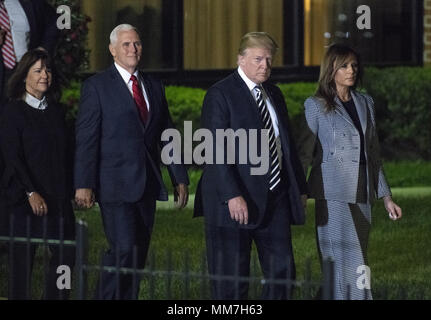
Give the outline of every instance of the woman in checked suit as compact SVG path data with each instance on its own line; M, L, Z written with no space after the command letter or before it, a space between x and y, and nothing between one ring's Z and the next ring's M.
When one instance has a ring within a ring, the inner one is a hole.
M308 181L310 197L315 199L317 239L320 259L333 259L335 271L335 286L334 291L335 299L372 299L370 288L370 275L367 263L367 248L371 219L371 205L376 198L382 198L391 219L396 220L402 217L402 209L393 202L390 189L386 181L379 153L379 145L375 121L374 103L370 96L354 91L361 77L361 69L360 58L354 50L344 45L336 44L329 47L324 58L321 68L317 93L305 101L305 114L308 127L309 140L314 147L303 152L303 162L306 170L311 163L312 167Z

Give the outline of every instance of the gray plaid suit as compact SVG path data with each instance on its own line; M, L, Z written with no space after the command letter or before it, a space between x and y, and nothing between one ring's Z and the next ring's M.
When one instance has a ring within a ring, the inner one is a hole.
M311 133L315 153L313 157L312 168L308 182L311 198L319 199L334 200L350 203L356 203L358 178L359 174L360 137L350 117L338 98L336 98L337 108L332 112L325 112L324 103L320 98L310 97L305 102L305 114L308 126ZM371 97L362 93L352 91L352 96L355 103L364 133L365 143L365 153L367 161L368 189L368 198L371 204L375 198L380 198L392 194L386 181L379 153L379 145L375 121L374 103Z
M335 264L335 282L334 293L336 299L373 299L368 286L362 287L358 282L360 267L367 265L367 249L368 239L371 222L371 205L375 199L391 195L390 189L386 181L379 153L379 145L375 121L374 102L370 96L352 90L351 94L359 117L364 137L364 145L366 161L366 166L360 166L360 135L352 120L339 99L336 98L336 109L327 113L324 109L325 104L322 99L315 97L308 98L305 102L305 115L308 127L305 131L312 146L300 151L303 165L307 169L311 159L312 167L308 181L310 197L316 199L316 225L320 257L324 259L331 258Z

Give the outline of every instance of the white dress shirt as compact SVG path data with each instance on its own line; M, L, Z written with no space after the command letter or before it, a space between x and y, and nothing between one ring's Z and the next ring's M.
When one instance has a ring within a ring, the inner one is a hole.
M33 96L27 92L26 92L24 96L24 101L31 107L40 110L44 110L47 108L48 104L45 96L40 100Z
M133 90L132 85L133 87L133 81L130 80L131 76L131 74L121 66L114 62L115 67L116 67L127 86L133 98ZM148 98L144 85L139 76L139 72L136 70L133 75L135 75L139 82L141 86L142 91L147 107L148 110L150 110L150 107Z
M30 40L30 26L27 17L23 8L18 0L5 0L4 3L9 16L11 31L12 39L17 62L19 62L24 54L28 51L28 48Z
M263 87L261 85L261 90L272 121L273 126L275 135L277 137L279 136L278 119L273 106L269 97L266 93ZM253 89L258 85L248 78L241 68L242 67L238 67L238 72L240 76L246 84L256 101L257 98L256 95L256 90Z
M278 158L280 170L282 169L283 165L283 154L281 142L279 135L278 119L272 103L270 97L266 93L262 85L261 87L260 85L262 94L265 100L266 105L270 114L271 120L273 125L275 137L276 137L276 142ZM248 78L242 69L238 66L238 72L240 76L246 84L257 102L257 93L254 89L258 85Z

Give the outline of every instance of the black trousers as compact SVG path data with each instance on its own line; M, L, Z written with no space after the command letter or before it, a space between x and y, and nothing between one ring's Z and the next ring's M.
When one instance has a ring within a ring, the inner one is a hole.
M270 281L264 284L261 299L290 299L292 289L290 283L282 280L295 279L296 274L291 239L289 204L286 186L282 185L269 193L264 221L257 229L247 229L224 227L219 227L207 224L205 226L208 265L210 275L217 276L232 276L237 279L216 279L211 281L211 291L213 299L229 300L236 299L248 299L249 281L239 281L237 277L250 277L250 261L252 242L253 240L257 248L260 263L264 277ZM270 279L281 280L285 283L276 283Z
M6 200L0 189L0 236L6 236L8 235L9 215L9 211L6 204Z
M142 269L144 268L150 242L154 218L156 203L156 197L152 196L145 196L141 201L134 203L99 203L100 207L106 236L109 244L109 248L105 253L102 259L102 266L114 266L118 268L135 268ZM133 300L138 298L139 290L140 278L138 274L123 274L105 271L100 273L99 279L94 298L98 300Z
M10 233L17 237L24 237L41 238L54 239L75 240L75 219L72 207L71 202L67 200L62 200L52 199L45 197L48 208L48 214L45 218L34 215L28 202L22 203L11 208L12 217L10 217L12 226ZM31 277L37 244L23 243L14 242L9 249L9 299L31 299ZM71 246L60 246L52 243L49 247L51 255L48 265L44 265L45 280L43 298L48 300L67 299L71 290L65 289L58 289L57 284L58 275L57 270L58 266L67 265L72 273L75 260L75 248Z

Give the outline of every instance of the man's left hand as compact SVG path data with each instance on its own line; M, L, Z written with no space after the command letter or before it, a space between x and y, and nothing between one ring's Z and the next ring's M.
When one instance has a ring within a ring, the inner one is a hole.
M188 200L188 186L184 184L180 184L175 187L174 196L174 202L176 203L176 207L180 209L184 208L187 204Z

